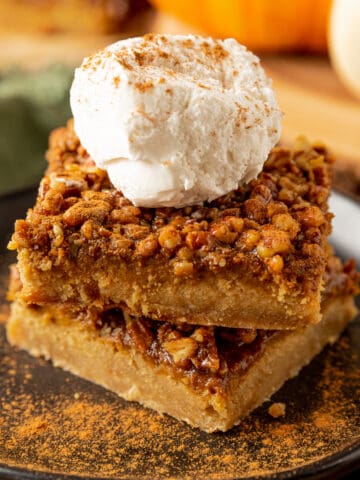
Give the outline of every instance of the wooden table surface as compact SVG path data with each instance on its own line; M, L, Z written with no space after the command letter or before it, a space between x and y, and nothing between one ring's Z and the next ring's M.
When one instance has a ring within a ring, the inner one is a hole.
M268 57L263 59L263 64L272 79L280 105L284 113L283 126L283 139L287 142L292 140L299 134L305 134L310 140L322 140L341 158L341 162L360 171L360 101L350 95L337 78L331 67L329 60L325 57L305 57L287 56L285 57Z

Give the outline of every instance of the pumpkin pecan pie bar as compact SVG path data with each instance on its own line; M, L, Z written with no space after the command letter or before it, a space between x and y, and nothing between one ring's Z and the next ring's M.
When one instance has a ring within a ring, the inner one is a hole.
M164 412L208 432L227 430L267 399L289 378L294 376L328 343L333 343L354 315L355 309L352 295L356 292L358 279L353 263L349 262L343 266L337 258L330 256L325 276L325 288L322 294L323 321L291 331L214 327L184 324L175 324L134 317L116 308L110 308L101 312L89 309L74 311L66 305L26 306L17 300L13 303L11 316L7 325L7 333L9 341L36 356L43 356L51 360L54 364L116 392L125 399L137 401L160 412ZM14 268L11 289L12 297L17 296L16 290L21 289L21 283Z
M327 257L326 240L331 228L327 202L331 184L332 158L322 146L311 146L300 139L293 149L274 147L259 176L246 185L209 203L181 208L137 208L113 187L104 171L97 168L79 141L70 120L66 128L59 128L52 133L47 155L49 166L40 186L35 207L29 210L26 219L17 221L10 248L18 250L18 262L23 288L19 298L26 304L46 305L63 302L75 308L93 308L101 311L111 308L120 308L130 314L175 323L232 327L272 329L291 329L320 321L320 295Z

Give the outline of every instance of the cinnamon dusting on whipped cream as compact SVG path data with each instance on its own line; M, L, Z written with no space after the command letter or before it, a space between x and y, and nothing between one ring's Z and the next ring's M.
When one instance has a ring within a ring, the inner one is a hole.
M255 177L261 170L270 150L279 141L281 116L270 82L260 65L259 59L233 39L217 40L195 36L148 35L118 42L87 58L76 71L71 93L71 101L76 131L82 143L99 167L106 170L113 185L137 206L154 207L168 206L179 207L210 201L227 193Z

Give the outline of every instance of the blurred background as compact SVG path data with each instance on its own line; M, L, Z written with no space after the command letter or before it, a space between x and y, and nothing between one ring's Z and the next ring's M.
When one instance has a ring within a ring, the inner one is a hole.
M176 33L196 33L218 37L234 37L259 55L267 72L272 78L284 116L282 143L291 143L298 134L305 134L311 140L324 142L337 154L336 175L336 186L360 198L360 0L75 0L0 0L0 196L36 185L46 165L44 155L50 130L65 123L70 114L68 95L74 69L87 54L119 39L151 32Z

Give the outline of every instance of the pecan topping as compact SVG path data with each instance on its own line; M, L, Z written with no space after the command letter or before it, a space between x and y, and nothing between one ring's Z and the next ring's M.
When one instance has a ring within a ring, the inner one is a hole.
M64 220L67 225L72 227L82 225L86 220L91 219L95 220L99 223L103 222L108 213L110 209L110 205L108 203L101 200L89 201L84 201L80 200L66 211L63 216Z
M164 342L163 346L167 352L169 352L174 362L178 366L185 366L191 359L195 354L197 350L197 343L194 339L187 337L179 339L176 339Z

